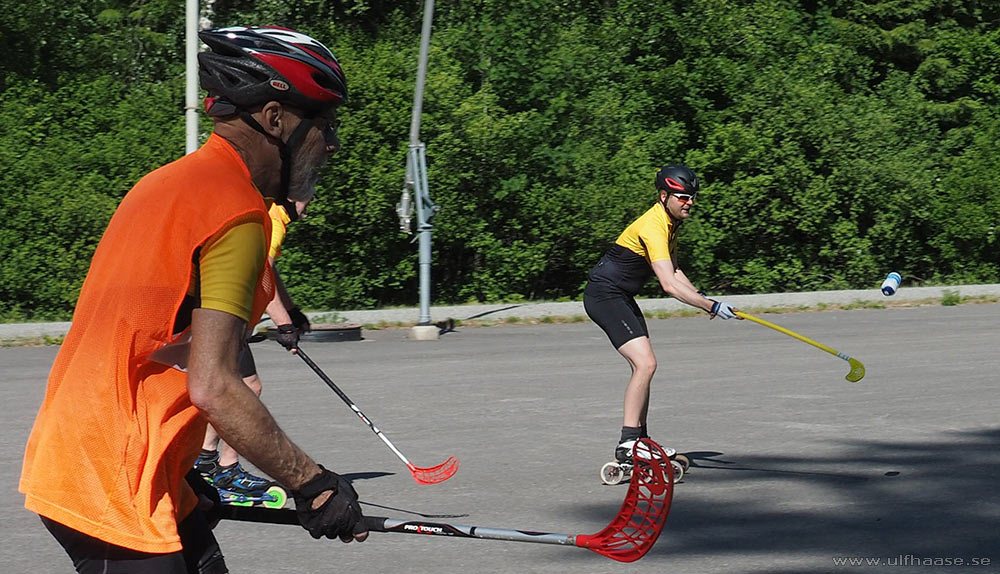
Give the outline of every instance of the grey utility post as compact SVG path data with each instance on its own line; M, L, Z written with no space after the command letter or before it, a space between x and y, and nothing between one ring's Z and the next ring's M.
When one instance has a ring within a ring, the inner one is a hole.
M422 104L433 15L433 0L425 0L419 59L407 159L406 182L398 211L403 229L409 231L410 194L411 190L416 209L419 250L419 292L420 312L418 323L412 330L411 338L418 340L436 340L440 330L431 323L430 313L432 220L439 208L431 200L428 192L424 143L420 142L419 134Z
M189 154L198 149L198 64L197 57L199 42L198 34L199 12L199 0L185 0L185 62L186 68L185 113L186 135L185 153Z

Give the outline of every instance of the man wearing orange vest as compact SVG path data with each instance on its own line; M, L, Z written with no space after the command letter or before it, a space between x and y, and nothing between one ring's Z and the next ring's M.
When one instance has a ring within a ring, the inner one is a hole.
M195 466L203 478L215 487L222 503L241 503L263 501L267 504L284 504L287 494L273 481L253 474L243 468L237 451L220 439L218 433L209 424ZM309 201L296 200L290 213L287 206L276 203L270 206L269 213L272 229L268 258L268 262L274 272L275 292L265 311L277 327L277 341L292 352L296 352L300 336L311 329L308 319L294 303L275 268L276 259L280 255L288 224L304 216ZM250 348L248 344L241 350L238 363L240 375L245 383L257 396L261 395L263 385L257 373L256 365Z
M205 108L215 121L215 131L199 150L148 174L124 197L96 250L67 335L52 368L44 400L28 441L20 484L28 509L37 513L81 573L215 574L228 572L207 517L186 478L198 454L207 422L240 453L292 492L300 521L313 537L365 540L357 494L346 480L316 463L289 439L239 375L236 359L250 326L257 322L274 293L273 274L266 260L271 232L267 197L286 205L311 198L318 172L338 146L336 108L347 99L346 79L332 52L313 38L282 28L226 28L199 34L210 50L199 55L201 84L209 93Z

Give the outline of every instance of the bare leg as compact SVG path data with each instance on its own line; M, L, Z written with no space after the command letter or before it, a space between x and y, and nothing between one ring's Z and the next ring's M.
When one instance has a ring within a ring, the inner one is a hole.
M219 439L219 435L211 425L207 425L205 436L203 441L202 450L213 451L218 448Z
M648 337L643 336L630 340L617 349L628 362L633 371L625 391L623 426L632 427L640 427L645 425L648 410L651 380L657 367L656 359Z

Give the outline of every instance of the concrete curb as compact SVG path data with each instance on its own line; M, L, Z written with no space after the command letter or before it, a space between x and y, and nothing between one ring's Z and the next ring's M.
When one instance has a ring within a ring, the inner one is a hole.
M910 301L941 298L951 292L963 297L1000 296L1000 284L949 286L900 288L893 297L885 297L879 289L825 291L725 296L721 298L739 308L781 308L812 307L820 305L842 305L860 302ZM430 312L432 321L439 321L451 318L465 321L477 319L488 320L502 320L511 318L536 319L547 317L565 317L585 314L581 300L569 302L516 303L431 306ZM332 314L342 320L361 324L398 323L411 326L419 320L419 310L415 308L391 308L393 309L314 312L306 313L312 319L321 319ZM0 341L64 336L70 326L70 322L20 323L0 324ZM638 300L643 311L678 311L691 308L675 299L665 297Z

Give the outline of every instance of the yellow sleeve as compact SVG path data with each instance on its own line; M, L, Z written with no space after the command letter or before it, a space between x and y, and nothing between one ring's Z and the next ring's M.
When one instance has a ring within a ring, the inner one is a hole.
M202 249L199 261L201 307L229 313L249 322L252 310L255 288L258 279L265 262L265 251L266 239L263 226L259 223L245 223L231 228L220 236L210 239Z
M672 249L670 243L670 224L668 219L664 218L655 218L651 217L646 221L644 226L639 230L639 237L645 247L647 258L650 263L663 260L670 260L672 255Z
M272 224L272 231L269 255L270 258L275 259L281 255L281 246L285 238L287 230L287 225L291 220L283 206L276 204L272 204L269 210L269 214Z

